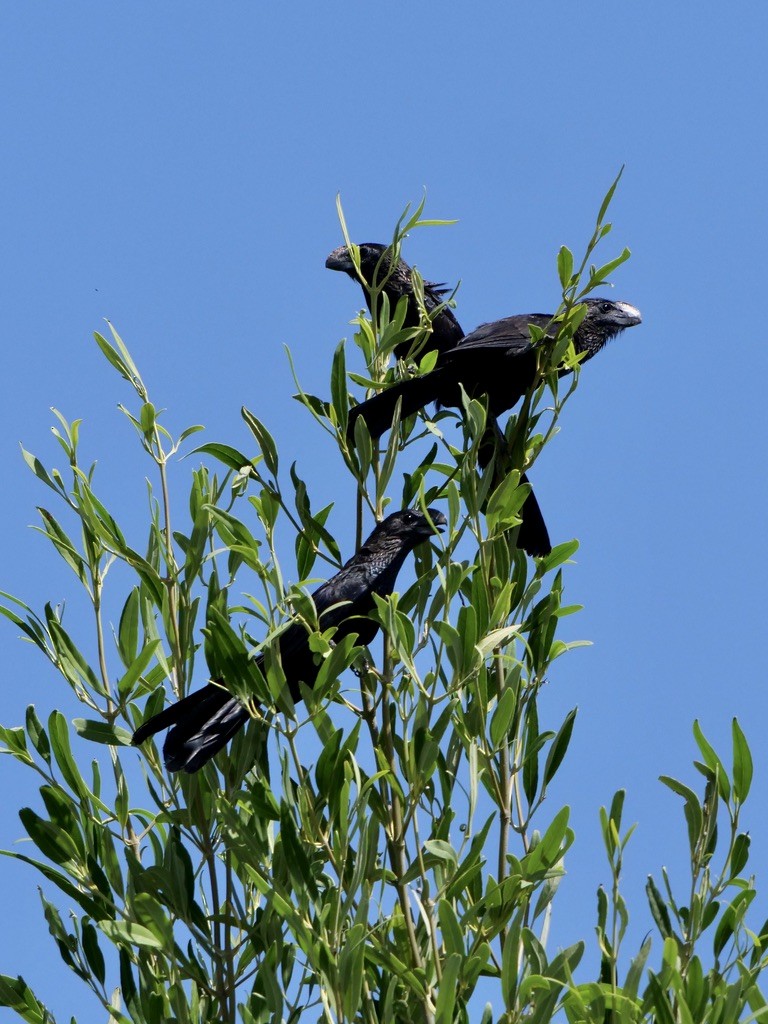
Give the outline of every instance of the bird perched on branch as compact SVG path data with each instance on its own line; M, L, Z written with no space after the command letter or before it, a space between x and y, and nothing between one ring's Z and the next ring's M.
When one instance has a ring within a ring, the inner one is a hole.
M361 284L366 302L371 313L371 287L380 283L393 311L401 297L407 296L408 304L404 327L419 327L421 316L412 281L412 268L400 257L394 265L390 248L379 243L364 243L359 246L359 272L346 245L335 249L326 259L326 268L346 273ZM454 350L465 344L465 335L452 310L446 306L439 308L449 290L441 285L424 282L424 308L431 316L431 329L423 340L421 354L437 349L439 354L436 370L442 366L445 359L449 361ZM520 511L521 521L517 538L518 546L532 556L544 556L551 550L550 537L536 496L532 488ZM349 420L348 438L354 440L354 423L362 414L373 437L378 437L391 426L397 399L402 393L399 384L353 409ZM494 414L489 411L486 436L480 448L479 461L481 466L487 465L492 453L504 439ZM404 404L401 414L403 418L428 404L432 399L428 397L421 401L421 387L414 383L425 378L415 378L405 383L415 385L406 392L410 411L406 412ZM405 358L413 342L406 342L395 347L394 352L397 358ZM535 359L533 369L522 368L521 379L535 379ZM424 387L427 394L434 381L432 377ZM524 337L528 342L531 336L524 325ZM523 485L529 481L524 473L520 478ZM453 394L458 395L458 388L453 388ZM519 399L517 395L509 407Z
M461 407L461 386L471 398L487 398L489 415L496 417L511 409L535 383L537 372L537 346L532 342L529 325L535 326L554 339L559 325L553 322L553 314L521 314L482 325L452 348L442 353L435 368L429 373L398 382L352 409L349 418L349 432L353 435L355 421L362 416L372 437L378 437L391 427L397 402L401 400L401 419L412 415L434 401L440 407ZM641 322L640 311L628 303L598 298L584 299L586 314L572 337L576 354L584 354L583 362L591 358L622 331Z
M360 549L339 572L314 592L312 596L321 631L336 626L333 640L338 641L351 634L357 634L359 645L368 645L374 638L380 626L367 615L375 607L374 594L385 597L392 593L398 573L409 553L418 545L446 525L446 518L440 511L429 507L427 516L415 510L403 510L392 514L377 525ZM163 729L170 728L163 747L164 762L169 771L196 772L221 750L249 719L247 708L221 685L210 683L166 708L142 724L134 733L132 741L136 746ZM300 682L312 688L321 669L309 645L310 632L302 622L293 622L276 640L281 664L292 699L301 699ZM262 653L256 660L260 667L264 664Z
M355 422L362 416L373 438L378 437L391 427L398 399L402 399L401 418L406 418L433 402L443 406L461 407L460 384L471 398L488 398L488 440L480 444L479 460L481 466L486 465L502 436L495 417L512 408L536 381L537 356L528 327L533 325L553 336L558 329L551 314L522 314L486 324L465 336L452 311L446 306L433 316L422 352L438 349L437 366L429 373L399 382L350 410L347 435L353 439ZM346 245L334 250L326 260L326 268L344 272L361 283L369 310L371 306L370 286L381 281L393 309L403 294L409 298L405 327L420 325L419 309L413 289L411 267L400 258L393 268L389 249L378 243L360 244L360 269L359 274ZM600 299L587 299L587 313L572 338L577 353L585 352L584 361L590 358L621 331L642 321L638 309L626 303ZM551 549L547 528L537 499L532 489L521 509L521 521L517 541L520 547L532 556L546 555ZM441 304L448 289L424 282L424 306L430 314ZM397 357L405 357L410 343L395 347ZM527 477L523 474L520 482L527 483Z
M326 268L347 273L354 280L361 284L367 306L372 315L370 288L376 285L382 285L382 292L388 296L392 314L401 296L407 296L409 300L403 328L418 328L421 323L419 306L414 293L412 279L412 269L401 257L393 264L391 248L379 243L364 243L359 246L361 279L346 245L335 249L326 259ZM449 306L445 306L431 320L432 329L425 341L421 353L435 350L442 353L458 344L465 335ZM432 314L452 291L443 285L424 281L424 308L428 314ZM394 348L395 358L405 358L413 342L404 342Z

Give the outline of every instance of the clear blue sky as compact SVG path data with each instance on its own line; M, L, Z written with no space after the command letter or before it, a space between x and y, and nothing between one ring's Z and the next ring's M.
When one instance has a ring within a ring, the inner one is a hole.
M605 258L629 245L634 257L616 276L615 296L641 307L645 322L588 366L556 440L535 467L537 489L555 540L581 539L578 563L567 575L567 598L586 607L568 629L595 644L565 660L542 703L542 725L557 724L570 706L581 708L572 745L551 804L571 803L577 837L550 945L565 944L593 932L596 885L605 878L596 811L620 785L628 788L626 817L640 824L628 856L625 896L636 910L636 942L651 927L643 897L644 876L666 864L679 874L685 847L681 805L656 779L663 772L693 783L691 721L698 716L711 742L727 751L731 717L738 714L755 751L756 783L748 825L763 893L755 918L766 916L768 759L762 734L768 706L763 585L766 569L766 277L768 146L766 138L768 7L751 0L738 5L602 2L519 4L205 4L4 4L2 13L3 177L0 199L4 260L0 317L4 362L0 457L5 488L0 534L5 544L0 586L39 607L74 591L41 538L26 528L49 497L22 464L17 442L56 463L49 406L84 419L84 449L100 462L101 493L138 526L144 513L143 464L116 405L130 396L90 340L107 316L120 330L173 429L203 422L207 439L248 445L239 407L246 403L272 428L285 457L297 458L318 505L343 500L332 449L303 450L284 344L291 346L308 390L326 394L330 354L361 301L349 280L324 270L325 255L341 241L333 200L341 192L353 238L385 241L402 206L428 192L427 215L458 219L458 225L414 234L405 253L431 279L461 283L458 314L465 328L506 314L552 309L559 299L554 255L561 243L581 251L606 187L625 163ZM0 863L5 926L0 931L0 973L23 974L54 1012L92 1020L94 1005L56 955L42 919L32 870ZM16 725L31 701L43 716L69 700L61 685L7 623L0 634L4 666L0 721ZM4 761L0 845L7 847L22 834L16 805L37 800L32 780Z

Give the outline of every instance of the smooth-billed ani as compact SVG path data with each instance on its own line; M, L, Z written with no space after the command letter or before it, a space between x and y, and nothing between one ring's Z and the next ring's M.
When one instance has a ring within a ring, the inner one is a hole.
M459 344L441 354L438 364L431 372L396 383L351 410L349 428L352 434L357 417L363 417L372 436L378 437L391 427L397 402L401 398L401 419L412 415L433 401L440 407L461 407L460 384L471 398L487 398L489 412L494 418L511 409L534 384L537 372L537 352L529 331L531 325L547 331L550 338L558 333L551 314L524 314L509 317L483 325L464 337ZM624 330L642 322L639 310L627 303L598 298L584 299L588 311L572 336L576 354L585 353L583 362L593 357L612 339Z
M409 553L418 545L446 525L446 518L439 510L428 508L428 517L417 511L403 510L392 514L377 525L360 549L337 574L316 590L312 596L321 630L336 626L335 641L354 633L361 645L367 645L374 639L379 627L367 614L375 607L374 594L385 597L392 593L397 575ZM249 719L248 710L220 684L210 683L166 708L142 724L134 733L132 743L137 745L161 730L170 727L162 749L167 770L195 772L210 760ZM321 668L309 646L309 631L302 622L293 622L276 640L281 664L292 698L299 701L301 694L299 683L312 687ZM262 653L256 661L263 666L264 657Z
M326 268L347 273L354 280L361 284L366 303L372 315L370 287L383 282L382 291L388 297L392 314L400 298L406 295L409 299L403 328L415 328L420 326L420 311L413 291L412 278L412 269L401 257L393 267L390 248L379 243L364 243L359 246L361 279L358 274L347 247L342 246L334 250L326 259ZM437 349L440 353L454 347L465 336L450 307L445 306L431 320L432 329L424 341L422 353ZM442 303L451 290L440 284L424 281L424 306L427 313L432 314ZM394 347L395 358L405 358L413 343L409 341Z
M380 243L364 243L359 246L360 267L359 273L346 245L335 249L326 259L326 268L346 273L361 284L366 303L371 312L371 288L374 283L383 282L382 291L387 295L393 312L401 296L407 296L408 302L404 328L418 327L421 321L419 306L414 293L412 281L412 268L401 258L393 265L390 248ZM444 354L462 342L464 333L451 309L445 306L436 313L450 289L430 282L424 282L424 307L431 316L431 329L422 341L421 354L437 349L439 366ZM542 556L549 553L551 545L545 521L535 494L532 488L521 509L521 522L517 538L518 546L532 556ZM495 418L489 414L487 437L480 448L479 459L481 466L486 466L492 452L504 441ZM410 340L395 347L394 353L397 358L405 358L413 344ZM353 412L349 433L351 440L357 415ZM521 483L528 483L527 475L522 474Z

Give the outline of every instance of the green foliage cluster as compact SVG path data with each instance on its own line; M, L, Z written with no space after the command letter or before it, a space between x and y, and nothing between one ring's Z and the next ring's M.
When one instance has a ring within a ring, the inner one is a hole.
M286 474L268 427L244 408L251 449L210 442L197 449L217 468L196 468L186 498L171 492L166 467L199 426L171 438L120 336L96 337L102 353L135 392L138 411L124 410L153 469L148 530L142 545L132 546L116 517L97 496L93 470L80 461L80 423L59 418L55 432L68 466L63 474L24 451L28 466L55 496L57 512L40 508L41 530L78 580L92 608L91 634L50 604L39 614L7 594L0 609L49 660L84 708L72 723L56 710L43 723L31 704L23 726L0 728L1 749L39 777L39 805L19 812L34 853L3 852L30 865L43 881L44 917L60 955L114 1022L408 1022L642 1022L727 1022L768 1017L759 986L768 927L755 934L744 921L756 890L745 874L750 842L738 823L753 773L747 741L734 721L732 767L728 769L696 727L704 798L676 779L663 780L683 801L690 846L690 889L681 900L666 877L647 883L659 957L653 964L651 936L631 958L621 953L630 912L620 890L623 854L632 829L622 833L623 793L600 813L611 885L598 895L599 980L576 980L586 942L549 954L546 939L567 852L574 841L568 807L552 808L546 791L566 759L576 710L548 728L539 724L538 695L554 664L574 646L557 637L559 621L578 609L563 602L564 574L575 540L532 563L515 546L520 510L528 489L519 479L550 439L579 375L570 340L584 309L577 303L629 255L590 267L593 250L611 228L605 219L615 182L600 209L595 232L579 267L565 248L557 259L564 300L558 342L540 344L540 378L505 431L518 468L499 483L492 463L481 473L476 458L487 415L482 402L467 399L463 410L397 424L384 445L373 442L358 419L354 447L348 443L349 384L376 389L404 369L390 367L390 351L407 338L404 307L372 302L379 315L355 321L366 373L348 373L343 342L333 355L328 403L299 389L298 400L336 447L347 473L359 544L366 522L398 504L439 505L450 519L443 546L419 550L414 584L375 605L385 639L381 656L319 631L308 589L311 574L331 574L352 551L331 533L331 504L315 511L294 462ZM249 707L254 720L215 761L194 776L168 776L152 742L139 754L128 746L135 726L204 679L220 676ZM303 705L293 706L275 658L264 676L253 663L290 615L304 619L323 669ZM0 1003L33 1024L54 1020L23 979L2 975ZM109 631L104 588L132 578L120 595L120 617ZM392 243L423 224L421 207L400 219ZM290 569L279 561L288 535L295 541ZM435 357L416 353L419 371L429 370ZM576 372L561 378L555 368L565 360ZM82 652L96 638L93 664Z

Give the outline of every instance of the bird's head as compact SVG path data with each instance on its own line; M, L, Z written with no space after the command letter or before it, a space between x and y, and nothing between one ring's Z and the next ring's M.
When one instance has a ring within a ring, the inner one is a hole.
M360 271L365 282L371 285L375 280L381 281L390 274L391 266L391 248L379 243L363 243L358 246L360 257ZM325 265L327 269L344 272L354 279L359 278L348 247L342 246L330 253L326 260ZM392 272L409 276L410 268L403 260L399 260Z
M627 328L640 324L642 320L641 312L629 303L601 298L590 298L583 300L588 311L574 335L574 345L577 352L587 352L586 358L590 358L602 349L606 343Z
M380 546L386 546L394 540L410 549L414 547L437 532L441 532L447 525L447 520L444 514L436 508L429 507L425 516L420 510L404 509L390 515L378 525L366 543L366 547L373 548Z

